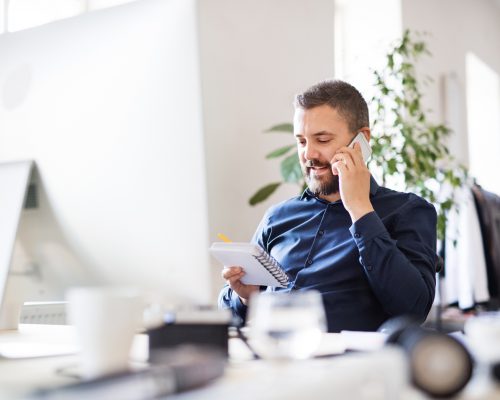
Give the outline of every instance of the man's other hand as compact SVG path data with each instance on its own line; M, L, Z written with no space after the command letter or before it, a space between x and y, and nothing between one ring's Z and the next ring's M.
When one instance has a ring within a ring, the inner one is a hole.
M222 277L230 287L233 290L237 293L241 300L243 304L247 305L251 294L259 290L259 286L255 285L247 285L242 283L241 278L246 274L241 267L233 266L229 267L224 267L222 271Z

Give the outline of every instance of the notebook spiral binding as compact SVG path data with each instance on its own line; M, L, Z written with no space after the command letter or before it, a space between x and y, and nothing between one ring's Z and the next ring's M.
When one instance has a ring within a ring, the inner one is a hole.
M264 251L262 250L259 255L253 255L266 270L282 285L288 285L289 281L288 277L279 264L276 260Z

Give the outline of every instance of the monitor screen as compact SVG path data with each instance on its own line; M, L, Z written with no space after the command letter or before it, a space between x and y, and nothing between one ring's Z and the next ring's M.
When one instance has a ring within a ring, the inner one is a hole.
M36 28L0 35L0 162L34 160L36 167L32 177L36 187L37 207L24 209L17 235L14 260L10 267L16 276L29 275L31 282L24 300L62 300L66 289L71 286L85 284L106 284L136 286L176 303L204 304L210 302L207 205L198 51L196 4L195 0L143 0L117 7L89 13Z

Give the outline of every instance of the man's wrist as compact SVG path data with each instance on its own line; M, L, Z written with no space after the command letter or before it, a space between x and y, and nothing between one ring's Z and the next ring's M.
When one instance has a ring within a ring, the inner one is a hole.
M240 296L239 297L240 301L243 305L248 306L248 299L245 299Z
M374 211L373 207L371 203L367 204L366 204L355 207L349 210L348 211L350 215L351 219L353 223L355 222L367 214Z
M250 299L253 294L259 291L259 286L249 285L249 287L247 291L246 297L242 297L242 296L238 294L240 300L243 305L248 306L249 299Z

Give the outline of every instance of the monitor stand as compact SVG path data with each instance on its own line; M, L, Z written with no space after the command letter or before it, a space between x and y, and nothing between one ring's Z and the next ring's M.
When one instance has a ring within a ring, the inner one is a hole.
M30 160L25 161L7 162L0 163L0 331L5 330L14 330L18 328L20 314L24 299L22 294L21 281L17 276L9 276L10 269L13 257L16 237L23 207L25 202L32 171L34 166L34 162Z

